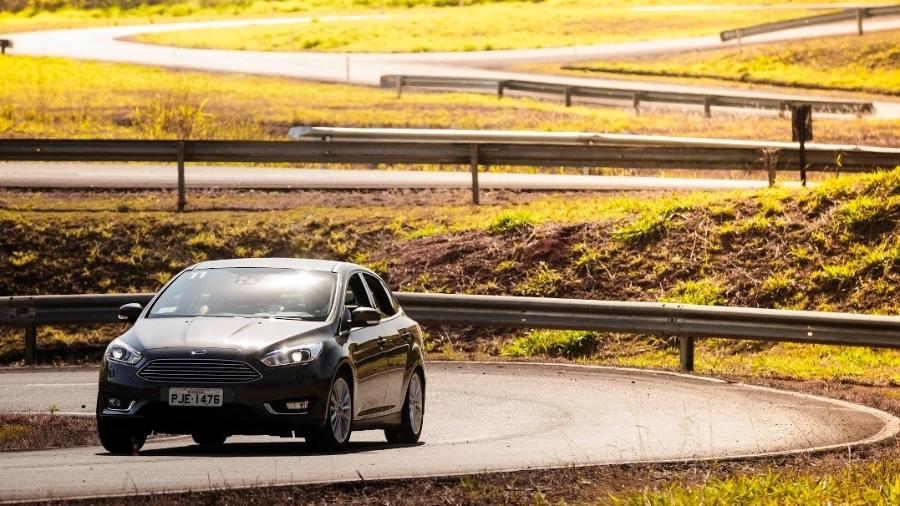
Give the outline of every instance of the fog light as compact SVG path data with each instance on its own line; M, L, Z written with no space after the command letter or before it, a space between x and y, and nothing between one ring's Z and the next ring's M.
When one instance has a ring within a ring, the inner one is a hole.
M108 407L112 409L119 409L122 407L123 403L120 399L112 397L108 399Z
M289 402L285 403L286 409L291 410L306 410L308 406L308 401L297 401L293 402Z

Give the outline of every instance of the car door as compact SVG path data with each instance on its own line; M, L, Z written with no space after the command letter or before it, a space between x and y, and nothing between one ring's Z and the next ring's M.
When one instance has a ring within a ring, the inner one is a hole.
M390 294L384 282L378 277L368 273L362 273L373 300L382 316L379 326L383 345L383 352L386 357L387 369L384 374L385 394L386 405L392 408L402 405L404 398L404 381L410 347L411 335L409 329L403 327L403 322L408 321L399 314L399 306Z
M357 380L355 396L356 414L362 418L385 410L385 389L384 374L388 368L387 360L384 354L380 327L376 326L350 328L349 336L349 353L356 369ZM344 293L344 317L349 318L349 312L358 307L375 307L360 273L355 273L348 278Z

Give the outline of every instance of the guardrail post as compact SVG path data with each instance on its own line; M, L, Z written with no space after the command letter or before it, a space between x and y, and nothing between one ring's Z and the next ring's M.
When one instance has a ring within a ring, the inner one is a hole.
M863 18L865 14L865 9L861 8L856 10L857 18L857 27L858 35L863 35Z
M6 54L6 50L7 48L11 48L13 47L13 43L11 40L7 39L0 39L0 54L4 55Z
M637 92L636 92L634 93L633 94L633 108L637 113L639 110L639 106L641 98L641 94Z
M398 75L396 78L396 87L397 99L401 98L402 94L403 80L404 82L403 76Z
M708 96L706 96L705 95L703 104L704 110L704 114L706 118L710 118L711 117L711 113L712 97Z
M497 84L497 97L498 99L503 97L504 93L505 83L504 81L498 81Z
M679 337L679 349L680 367L683 372L693 372L694 368L694 337Z
M770 187L774 187L776 180L776 169L777 149L767 148L762 150L764 165L767 173L768 185Z
M479 177L478 170L479 161L478 144L470 144L470 166L472 178L472 205L479 205L480 203Z
M24 362L28 365L34 364L36 360L36 347L37 327L35 323L26 324L25 331L25 341Z
M567 107L571 107L572 103L572 88L568 86L564 88L564 98L565 106Z
M176 143L177 151L178 188L178 195L177 208L178 212L183 212L186 205L185 176L185 145L184 141L179 141Z

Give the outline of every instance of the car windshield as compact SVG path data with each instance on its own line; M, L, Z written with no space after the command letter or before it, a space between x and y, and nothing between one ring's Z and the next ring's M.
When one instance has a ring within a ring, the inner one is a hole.
M161 295L150 310L149 317L255 317L292 318L319 321L326 320L333 304L336 279L333 273L293 269L263 268L219 268L187 271L181 274Z

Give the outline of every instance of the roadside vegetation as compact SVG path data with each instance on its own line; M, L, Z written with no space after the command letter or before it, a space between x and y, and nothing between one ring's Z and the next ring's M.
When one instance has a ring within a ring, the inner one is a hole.
M717 113L707 120L698 109L697 114L649 109L636 113L630 109L589 106L564 107L560 102L462 93L406 93L398 100L392 90L343 85L314 84L289 79L174 71L140 66L74 61L62 59L14 56L0 59L0 72L6 85L0 88L0 137L18 138L242 139L283 140L290 126L401 127L581 131L783 140L791 138L789 120L768 115L734 116ZM816 141L895 146L900 138L900 122L870 119L816 119Z
M71 416L52 414L53 409L48 409L49 414L32 414L26 415L0 414L0 451L58 448L65 448L77 446L94 446L99 444L93 417Z
M609 2L581 2L569 0L546 0L538 2L510 2L477 4L461 8L416 9L405 12L390 12L387 18L364 21L337 21L248 27L237 31L219 28L146 34L138 37L139 41L198 48L276 51L400 52L465 51L572 46L708 34L746 23L747 12L739 10L714 11L688 10L674 15L666 10L639 10ZM814 11L773 9L754 11L755 22L773 21L810 15Z
M385 275L395 290L566 297L617 300L669 300L693 303L900 315L900 237L897 222L900 168L893 171L831 179L812 189L776 188L770 190L629 197L551 197L479 207L427 204L398 211L390 199L373 206L300 205L273 210L235 209L240 197L207 195L180 214L160 210L158 199L101 196L69 203L62 196L9 192L1 194L0 270L9 274L0 279L1 294L30 294L152 291L183 266L206 259L263 256L341 258L365 264ZM666 337L628 336L570 332L437 329L430 329L429 346L435 358L485 357L560 360L673 369L677 368L676 342ZM775 378L825 379L884 385L900 385L900 351L711 340L702 340L698 349L697 371L713 374L745 374ZM86 332L47 328L39 333L43 349L76 342L100 345L116 333L114 328ZM3 354L9 362L22 354L19 332L4 331Z
M650 5L640 0L617 2L610 0L553 0L530 2L507 2L503 0L221 0L49 0L0 0L0 33L70 27L135 24L150 24L217 19L323 16L335 14L383 14L409 16L414 20L426 12L443 17L448 10L473 17L487 13L514 14L524 8L530 11L547 13L557 9L573 12L579 8L592 19L604 18L603 12L626 12L625 9L635 8L635 17L647 12L651 17L662 7L684 4L679 0L663 0ZM706 3L741 6L768 4L762 0L715 0ZM789 2L775 2L780 8L767 16L784 18L788 16L787 11L802 12L791 7ZM493 4L509 4L498 11L484 10L483 6ZM817 4L840 4L839 0L826 0ZM575 20L574 26L583 26L582 20ZM472 35L484 37L483 33L472 31ZM639 34L645 33L647 27L640 27ZM546 25L533 25L532 28L546 28ZM461 14L449 14L451 19ZM725 15L729 16L732 11L726 10ZM866 0L866 4L878 1ZM577 33L581 38L587 34Z
M571 73L579 75L594 75L598 73L711 80L741 83L837 90L892 95L900 93L900 30L867 33L862 37L854 35L770 44L755 45L711 51L681 53L672 55L606 60L564 67Z

